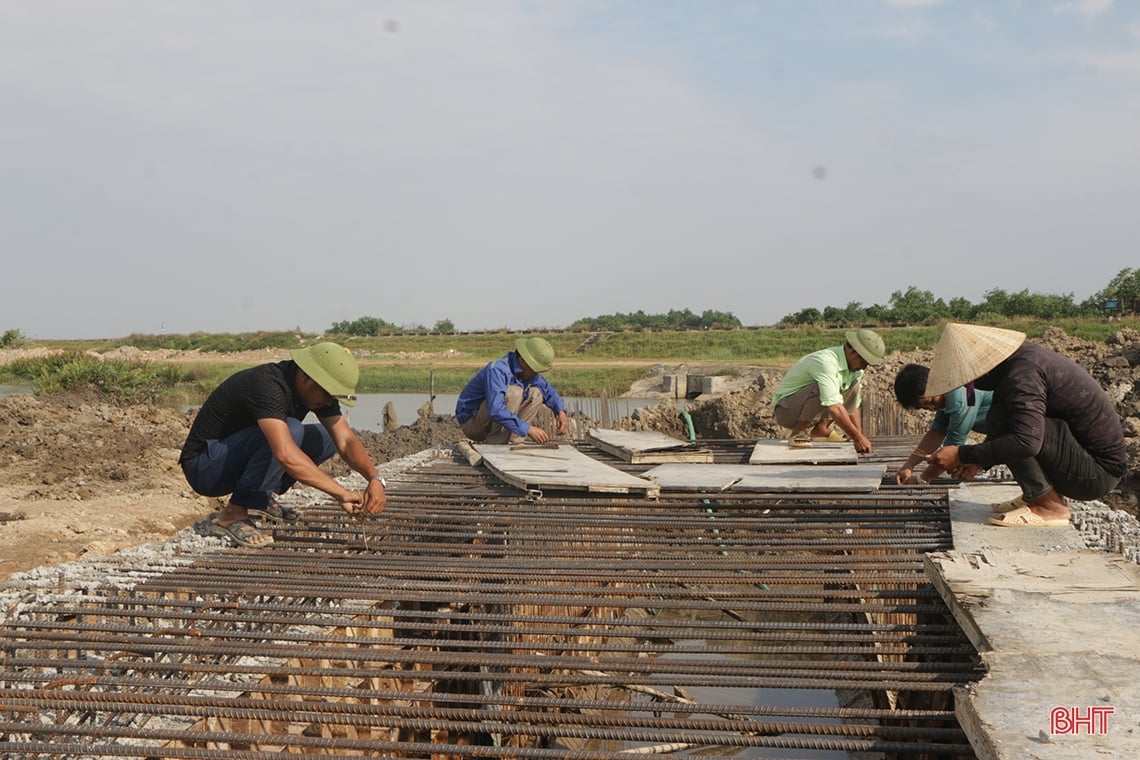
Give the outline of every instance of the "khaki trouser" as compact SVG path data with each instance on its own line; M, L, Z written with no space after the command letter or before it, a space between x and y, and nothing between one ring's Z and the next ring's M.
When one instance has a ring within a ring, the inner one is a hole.
M491 418L486 401L483 401L474 415L460 426L463 432L470 440L491 444L506 444L513 439L522 440ZM523 387L516 385L508 385L505 395L505 408L523 421L533 424L544 403L544 396L537 387L531 386L525 400L522 395Z
M822 419L830 419L830 415L820 401L818 384L811 383L798 391L781 399L773 409L775 420L785 428L794 429L798 423L806 421L814 424ZM842 395L844 408L852 415L859 409L861 397L860 392L860 381L855 381Z

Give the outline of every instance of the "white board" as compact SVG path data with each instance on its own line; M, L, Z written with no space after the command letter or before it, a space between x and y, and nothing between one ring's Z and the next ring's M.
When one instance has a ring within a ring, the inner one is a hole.
M657 483L663 490L713 492L733 491L774 492L870 492L878 490L886 470L886 464L870 464L836 467L818 467L810 465L795 465L786 467L721 464L662 464L643 473L644 477Z
M629 431L599 428L588 431L587 440L601 450L630 463L694 462L711 463L715 460L712 451L696 443L677 439L662 433L651 431Z
M656 498L661 490L656 484L619 470L585 455L569 444L558 444L557 448L523 444L505 445L476 444L475 449L483 458L483 464L503 481L525 490L578 490L597 493L627 493Z
M754 465L825 464L855 464L859 461L852 442L838 442L814 441L810 447L792 448L786 440L765 439L757 442L749 459L749 463Z

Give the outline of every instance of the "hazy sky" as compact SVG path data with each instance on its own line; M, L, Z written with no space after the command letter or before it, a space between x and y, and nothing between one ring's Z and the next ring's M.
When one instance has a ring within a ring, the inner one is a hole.
M0 325L39 338L119 337L134 333L303 329L313 333L366 314L410 327L449 319L461 330L566 326L577 318L620 311L728 310L748 325L770 324L805 307L883 304L908 286L977 302L992 288L1090 297L1123 268L1140 265L1140 2L1119 0L530 0L2 0L0 11Z

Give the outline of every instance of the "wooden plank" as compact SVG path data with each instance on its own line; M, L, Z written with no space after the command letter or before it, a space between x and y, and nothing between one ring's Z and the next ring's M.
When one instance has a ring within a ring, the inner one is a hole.
M633 494L656 499L661 488L654 483L624 472L589 457L568 444L560 444L556 447L528 446L524 444L506 445L477 444L476 449L483 458L483 464L502 481L524 490L575 490L596 493L612 493Z
M711 463L715 460L712 451L694 442L684 441L661 433L650 431L628 431L608 429L591 429L587 434L587 440L598 448L632 464L676 462Z
M765 439L757 442L749 459L749 464L758 465L832 464L857 464L858 456L852 442L838 442L814 441L810 447L796 448L790 447L786 440Z
M720 464L662 464L645 472L642 476L659 484L663 490L709 492L733 491L774 492L874 492L880 487L886 468L886 464L868 464L839 467L818 467L803 465L784 467Z

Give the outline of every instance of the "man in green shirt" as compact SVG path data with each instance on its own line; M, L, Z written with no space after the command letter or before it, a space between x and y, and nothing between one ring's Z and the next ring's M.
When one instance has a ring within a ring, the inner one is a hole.
M872 443L862 432L860 380L864 369L881 363L886 352L882 339L870 329L847 331L845 344L816 351L801 358L788 370L773 396L774 415L777 422L790 430L789 442L792 447L810 446L813 437L826 438L833 436L832 423L836 423L853 443L857 452L866 453L872 451Z

